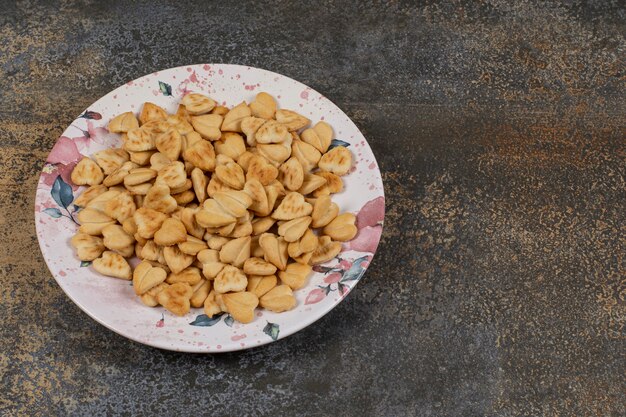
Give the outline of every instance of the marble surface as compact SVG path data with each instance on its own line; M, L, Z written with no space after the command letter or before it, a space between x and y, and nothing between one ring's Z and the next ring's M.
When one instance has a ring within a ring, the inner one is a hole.
M617 416L626 414L624 369L626 176L624 68L624 8L616 1L520 2L467 0L451 2L328 2L306 5L296 2L101 2L3 1L0 19L0 270L0 415L105 415L474 416L571 415L582 416ZM338 104L363 131L378 158L387 194L386 224L379 252L357 289L332 312L312 326L278 343L239 353L212 355L179 354L141 346L110 332L87 317L62 292L46 268L36 242L33 214L34 189L45 157L64 128L90 103L120 84L162 68L204 62L238 63L270 69L308 84Z

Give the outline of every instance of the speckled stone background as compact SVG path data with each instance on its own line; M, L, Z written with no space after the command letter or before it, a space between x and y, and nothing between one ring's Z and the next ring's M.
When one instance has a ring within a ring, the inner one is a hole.
M307 6L293 2L109 2L2 2L0 18L0 337L0 415L130 415L449 416L625 416L626 227L625 52L625 11L620 1L567 1L562 4L527 1L461 1L450 3L326 2ZM378 158L387 193L386 225L380 249L361 284L341 305L314 325L278 343L239 353L215 355L178 354L141 346L110 332L87 317L61 291L46 268L36 242L33 215L34 190L45 157L65 127L90 103L120 84L162 68L204 62L247 64L276 71L308 84L338 104L363 131Z

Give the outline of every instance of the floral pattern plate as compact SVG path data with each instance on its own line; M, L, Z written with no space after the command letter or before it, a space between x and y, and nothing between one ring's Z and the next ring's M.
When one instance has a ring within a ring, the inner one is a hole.
M134 341L164 349L191 352L223 352L250 348L281 339L309 325L330 311L355 287L371 261L381 236L384 213L384 195L382 181L376 160L364 137L349 117L328 99L300 82L272 72L247 66L215 64L201 64L159 71L127 83L98 100L80 115L63 133L49 155L41 174L36 193L35 215L37 234L42 253L52 274L65 293L88 315L110 329ZM244 100L250 102L259 91L266 91L278 99L279 107L295 110L316 122L323 119L333 126L335 134L332 146L345 146L352 151L355 163L350 174L344 177L345 190L333 197L343 211L357 214L358 235L350 242L344 244L342 252L330 262L315 267L306 287L295 292L298 304L294 310L278 314L258 309L254 322L245 325L237 323L227 314L211 318L204 315L202 309L194 309L184 317L176 317L161 307L151 308L144 306L135 295L129 282L99 275L85 262L78 261L69 242L78 227L76 215L79 208L72 204L83 189L70 181L71 170L82 157L108 147L121 147L119 135L107 132L106 125L111 118L124 111L139 111L143 102L151 101L174 113L181 96L193 91L203 93L230 107Z

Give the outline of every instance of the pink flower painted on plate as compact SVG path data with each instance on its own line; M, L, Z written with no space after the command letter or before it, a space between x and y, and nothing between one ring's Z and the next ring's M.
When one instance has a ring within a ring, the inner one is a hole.
M335 272L336 273L332 273L326 276L323 281L328 284L336 283L339 282L342 277L342 274ZM346 271L349 267L349 265L347 269L346 267Z
M361 209L357 215L357 225L359 228L370 227L382 224L384 219L385 205L385 198L381 196L367 202Z
M314 304L319 302L324 299L326 295L326 291L320 288L316 288L311 291L310 291L305 300L306 305L310 304Z
M357 215L357 219L356 223L358 232L354 239L343 245L346 250L352 250L364 252L375 252L382 233L382 224L384 219L385 201L384 197L380 196L366 203L361 209Z
M53 164L62 164L66 165L72 163L76 163L82 156L73 140L65 136L61 136L48 156L46 162Z
M71 173L75 166L77 162L72 162L66 165L61 163L55 165L51 164L46 164L42 172L41 176L44 184L51 187L59 174L63 180L72 187L74 191L79 188L71 182Z
M379 226L360 228L357 234L354 239L343 245L346 250L353 250L363 252L369 252L373 253L375 252L382 233L382 226L378 225Z

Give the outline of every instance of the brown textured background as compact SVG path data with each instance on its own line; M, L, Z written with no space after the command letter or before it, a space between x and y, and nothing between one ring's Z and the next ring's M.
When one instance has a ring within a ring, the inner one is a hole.
M624 6L619 1L516 2L463 0L452 2L329 2L307 5L286 1L264 2L1 2L0 22L0 348L0 415L203 415L508 416L529 415L622 416L626 414L625 350L626 288L626 186ZM278 343L244 352L218 355L190 355L161 351L132 343L95 323L70 302L53 280L38 250L33 221L34 188L45 157L65 127L92 102L120 84L162 68L202 62L240 63L274 70L308 84L338 104L363 131L378 158L387 193L386 223L380 250L358 288L342 304L314 325Z

